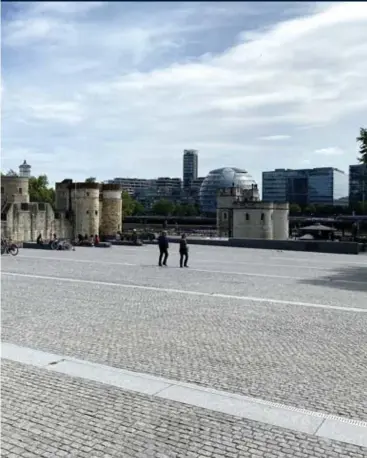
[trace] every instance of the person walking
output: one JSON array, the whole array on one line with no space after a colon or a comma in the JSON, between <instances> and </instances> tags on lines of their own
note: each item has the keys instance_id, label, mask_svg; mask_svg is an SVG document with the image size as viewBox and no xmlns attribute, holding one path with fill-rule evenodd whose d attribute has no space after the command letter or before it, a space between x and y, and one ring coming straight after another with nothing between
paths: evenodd
<instances>
[{"instance_id":1,"label":"person walking","mask_svg":"<svg viewBox=\"0 0 367 458\"><path fill-rule=\"evenodd\" d=\"M164 230L158 238L158 244L160 253L159 256L159 266L167 266L168 252L169 245L167 237L167 234Z\"/></svg>"},{"instance_id":2,"label":"person walking","mask_svg":"<svg viewBox=\"0 0 367 458\"><path fill-rule=\"evenodd\" d=\"M184 234L182 234L179 247L180 259L180 267L188 267L187 262L188 264L188 252L189 250L187 242L186 235Z\"/></svg>"}]
</instances>

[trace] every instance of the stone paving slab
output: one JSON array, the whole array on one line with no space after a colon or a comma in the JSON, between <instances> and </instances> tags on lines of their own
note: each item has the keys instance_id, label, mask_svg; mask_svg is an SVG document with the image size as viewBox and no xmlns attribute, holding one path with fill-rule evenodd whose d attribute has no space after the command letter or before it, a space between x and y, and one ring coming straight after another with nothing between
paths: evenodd
<instances>
[{"instance_id":1,"label":"stone paving slab","mask_svg":"<svg viewBox=\"0 0 367 458\"><path fill-rule=\"evenodd\" d=\"M365 384L367 377L367 314L288 306L274 306L219 298L177 295L141 290L122 290L99 285L71 284L23 278L20 284L14 277L2 276L3 307L2 318L2 340L16 344L113 366L256 397L299 407L363 420L367 419Z\"/></svg>"},{"instance_id":2,"label":"stone paving slab","mask_svg":"<svg viewBox=\"0 0 367 458\"><path fill-rule=\"evenodd\" d=\"M95 458L101 457L172 458L242 458L254 457L275 458L367 458L367 449L288 430L184 405L176 402L155 399L151 397L122 391L116 388L58 374L2 360L2 456L10 458L56 457Z\"/></svg>"},{"instance_id":3,"label":"stone paving slab","mask_svg":"<svg viewBox=\"0 0 367 458\"><path fill-rule=\"evenodd\" d=\"M81 250L70 253L52 253L52 260L45 251L44 258L30 258L4 259L3 269L13 272L65 277L95 281L115 282L163 288L182 289L212 293L273 298L283 300L291 299L305 302L367 308L367 269L360 269L362 273L354 280L349 278L348 282L333 284L333 278L339 278L336 270L321 271L316 269L325 266L320 263L312 269L299 268L288 261L283 261L289 267L280 267L278 261L273 268L270 262L260 257L256 263L242 264L217 264L213 254L206 254L207 264L194 265L194 260L190 263L192 268L199 270L181 269L177 267L177 260L170 260L170 267L162 270L156 266L156 252L151 250L140 257L141 252L129 251L135 256L125 255L120 247L102 253L96 250ZM93 256L85 251L94 252ZM75 263L72 259L82 261ZM127 266L122 263L132 264Z\"/></svg>"}]
</instances>

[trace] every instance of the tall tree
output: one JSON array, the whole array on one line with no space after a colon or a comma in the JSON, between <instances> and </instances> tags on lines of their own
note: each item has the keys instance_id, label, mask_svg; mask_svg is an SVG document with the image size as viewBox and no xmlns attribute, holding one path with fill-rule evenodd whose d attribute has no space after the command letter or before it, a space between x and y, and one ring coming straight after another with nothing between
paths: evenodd
<instances>
[{"instance_id":1,"label":"tall tree","mask_svg":"<svg viewBox=\"0 0 367 458\"><path fill-rule=\"evenodd\" d=\"M297 204L292 204L289 206L289 210L290 214L294 215L295 214L300 214L302 211L301 207Z\"/></svg>"},{"instance_id":2,"label":"tall tree","mask_svg":"<svg viewBox=\"0 0 367 458\"><path fill-rule=\"evenodd\" d=\"M360 128L360 134L356 139L359 144L359 152L360 154L359 161L364 164L367 164L367 129L365 128Z\"/></svg>"},{"instance_id":3,"label":"tall tree","mask_svg":"<svg viewBox=\"0 0 367 458\"><path fill-rule=\"evenodd\" d=\"M316 206L314 204L310 204L306 206L304 210L306 214L311 215L316 213Z\"/></svg>"},{"instance_id":4,"label":"tall tree","mask_svg":"<svg viewBox=\"0 0 367 458\"><path fill-rule=\"evenodd\" d=\"M86 178L85 182L88 183L95 183L96 181L96 177L89 177L87 178Z\"/></svg>"},{"instance_id":5,"label":"tall tree","mask_svg":"<svg viewBox=\"0 0 367 458\"><path fill-rule=\"evenodd\" d=\"M134 203L133 215L136 216L140 215L144 215L145 213L145 208L143 204L142 203L135 200Z\"/></svg>"},{"instance_id":6,"label":"tall tree","mask_svg":"<svg viewBox=\"0 0 367 458\"><path fill-rule=\"evenodd\" d=\"M174 204L170 201L166 199L162 199L158 201L153 205L152 211L154 215L164 216L168 216L174 213L175 208Z\"/></svg>"},{"instance_id":7,"label":"tall tree","mask_svg":"<svg viewBox=\"0 0 367 458\"><path fill-rule=\"evenodd\" d=\"M122 191L122 209L123 219L127 216L131 216L134 212L135 204L135 200L131 197L127 191Z\"/></svg>"},{"instance_id":8,"label":"tall tree","mask_svg":"<svg viewBox=\"0 0 367 458\"><path fill-rule=\"evenodd\" d=\"M49 203L54 206L55 200L55 192L53 188L49 187L48 179L46 175L41 175L37 177L31 177L29 180L29 194L31 202L38 202Z\"/></svg>"}]
</instances>

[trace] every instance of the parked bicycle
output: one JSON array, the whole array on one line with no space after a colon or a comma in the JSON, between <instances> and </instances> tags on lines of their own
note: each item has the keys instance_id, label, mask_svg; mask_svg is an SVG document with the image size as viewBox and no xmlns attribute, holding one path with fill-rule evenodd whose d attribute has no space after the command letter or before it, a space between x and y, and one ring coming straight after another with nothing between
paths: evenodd
<instances>
[{"instance_id":1,"label":"parked bicycle","mask_svg":"<svg viewBox=\"0 0 367 458\"><path fill-rule=\"evenodd\" d=\"M65 240L53 240L51 243L51 249L54 250L71 250L73 249L72 245L69 241Z\"/></svg>"},{"instance_id":2,"label":"parked bicycle","mask_svg":"<svg viewBox=\"0 0 367 458\"><path fill-rule=\"evenodd\" d=\"M9 254L13 256L15 256L19 253L19 249L17 245L16 244L11 242L11 240L7 241L6 239L2 239L1 242L1 255L5 254Z\"/></svg>"}]
</instances>

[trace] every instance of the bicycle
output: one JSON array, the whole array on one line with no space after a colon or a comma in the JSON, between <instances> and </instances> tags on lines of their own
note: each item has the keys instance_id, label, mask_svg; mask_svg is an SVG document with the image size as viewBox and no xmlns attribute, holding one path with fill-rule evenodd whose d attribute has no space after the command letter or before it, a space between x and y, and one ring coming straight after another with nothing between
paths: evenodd
<instances>
[{"instance_id":1,"label":"bicycle","mask_svg":"<svg viewBox=\"0 0 367 458\"><path fill-rule=\"evenodd\" d=\"M51 249L54 250L72 250L73 247L72 247L71 243L66 240L60 240L62 241L57 240L53 240L51 244Z\"/></svg>"},{"instance_id":2,"label":"bicycle","mask_svg":"<svg viewBox=\"0 0 367 458\"><path fill-rule=\"evenodd\" d=\"M9 254L13 256L17 256L19 252L19 250L18 246L14 243L10 243L11 241L8 242L7 240L3 239L1 242L1 255L5 254Z\"/></svg>"}]
</instances>

